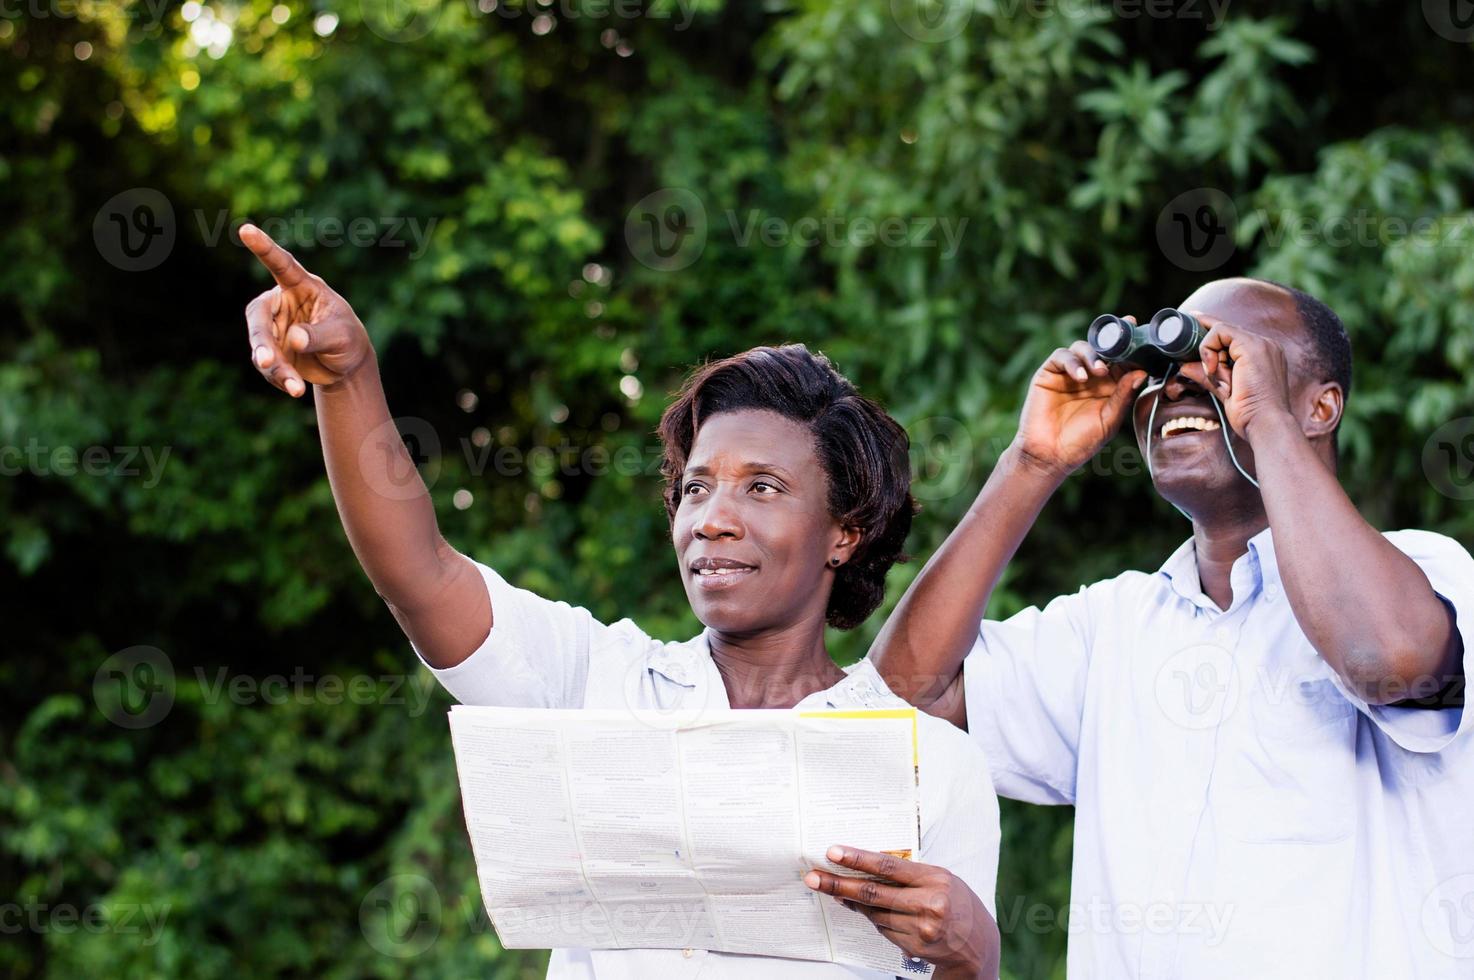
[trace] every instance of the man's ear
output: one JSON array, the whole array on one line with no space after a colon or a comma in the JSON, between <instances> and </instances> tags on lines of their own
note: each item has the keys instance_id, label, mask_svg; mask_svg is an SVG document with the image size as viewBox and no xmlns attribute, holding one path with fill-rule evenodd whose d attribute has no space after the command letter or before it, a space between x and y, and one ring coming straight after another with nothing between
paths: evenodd
<instances>
[{"instance_id":1,"label":"man's ear","mask_svg":"<svg viewBox=\"0 0 1474 980\"><path fill-rule=\"evenodd\" d=\"M1335 432L1341 420L1344 410L1344 393L1337 382L1325 382L1315 387L1310 394L1312 398L1309 414L1304 424L1304 431L1308 438L1328 437Z\"/></svg>"},{"instance_id":2,"label":"man's ear","mask_svg":"<svg viewBox=\"0 0 1474 980\"><path fill-rule=\"evenodd\" d=\"M830 554L831 559L838 558L840 565L847 564L850 560L863 538L863 528L853 525L842 525L838 529Z\"/></svg>"}]
</instances>

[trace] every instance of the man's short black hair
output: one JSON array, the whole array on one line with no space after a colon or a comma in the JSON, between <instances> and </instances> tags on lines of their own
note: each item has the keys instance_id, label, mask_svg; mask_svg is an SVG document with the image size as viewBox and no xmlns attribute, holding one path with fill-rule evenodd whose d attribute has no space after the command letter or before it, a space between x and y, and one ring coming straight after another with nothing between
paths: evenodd
<instances>
[{"instance_id":1,"label":"man's short black hair","mask_svg":"<svg viewBox=\"0 0 1474 980\"><path fill-rule=\"evenodd\" d=\"M1253 279L1285 291L1292 296L1299 316L1305 329L1314 366L1322 375L1323 379L1337 382L1341 387L1344 399L1349 399L1352 383L1352 354L1349 336L1341 319L1324 303L1300 289L1267 279Z\"/></svg>"}]
</instances>

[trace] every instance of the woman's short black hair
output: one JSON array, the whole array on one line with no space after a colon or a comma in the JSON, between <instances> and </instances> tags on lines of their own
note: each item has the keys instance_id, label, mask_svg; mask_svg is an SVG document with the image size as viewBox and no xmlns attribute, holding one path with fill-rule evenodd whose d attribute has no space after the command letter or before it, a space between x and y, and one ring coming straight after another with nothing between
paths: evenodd
<instances>
[{"instance_id":1,"label":"woman's short black hair","mask_svg":"<svg viewBox=\"0 0 1474 980\"><path fill-rule=\"evenodd\" d=\"M812 353L802 344L757 348L696 368L663 415L658 429L663 448L664 501L668 515L673 519L681 498L681 481L697 432L705 420L719 413L747 409L772 411L809 427L828 481L828 510L841 525L860 528L861 538L849 562L839 567L826 612L827 623L839 629L851 629L865 620L883 601L885 575L895 562L908 560L902 549L917 507L910 493L909 439L904 429L877 404L861 395L824 355Z\"/></svg>"}]
</instances>

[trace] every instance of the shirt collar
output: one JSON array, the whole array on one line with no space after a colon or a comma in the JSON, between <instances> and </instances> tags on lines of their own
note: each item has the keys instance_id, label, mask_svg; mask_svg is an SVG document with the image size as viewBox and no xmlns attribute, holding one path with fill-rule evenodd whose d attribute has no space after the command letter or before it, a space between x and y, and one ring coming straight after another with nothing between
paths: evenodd
<instances>
[{"instance_id":1,"label":"shirt collar","mask_svg":"<svg viewBox=\"0 0 1474 980\"><path fill-rule=\"evenodd\" d=\"M1266 528L1249 539L1246 553L1236 560L1231 574L1236 606L1260 589L1271 584L1278 585L1280 577L1270 528ZM1170 587L1176 594L1202 608L1212 611L1218 609L1212 600L1203 593L1198 572L1194 540L1190 537L1179 546L1158 570L1158 574L1165 577Z\"/></svg>"},{"instance_id":2,"label":"shirt collar","mask_svg":"<svg viewBox=\"0 0 1474 980\"><path fill-rule=\"evenodd\" d=\"M645 662L647 668L674 683L687 688L695 688L708 670L716 669L710 654L707 629L703 629L701 633L687 641L661 644L648 655Z\"/></svg>"},{"instance_id":3,"label":"shirt collar","mask_svg":"<svg viewBox=\"0 0 1474 980\"><path fill-rule=\"evenodd\" d=\"M1250 553L1254 558L1257 576L1264 585L1279 584L1280 578L1275 551L1270 529L1266 528L1251 538L1248 544Z\"/></svg>"},{"instance_id":4,"label":"shirt collar","mask_svg":"<svg viewBox=\"0 0 1474 980\"><path fill-rule=\"evenodd\" d=\"M909 707L906 703L891 691L868 658L843 668L847 677L830 688L812 693L796 704L794 708L884 708ZM702 680L720 691L725 700L725 688L710 652L709 630L703 629L702 633L686 642L663 644L646 659L646 668L680 686L695 689Z\"/></svg>"},{"instance_id":5,"label":"shirt collar","mask_svg":"<svg viewBox=\"0 0 1474 980\"><path fill-rule=\"evenodd\" d=\"M846 678L827 689L809 694L794 707L811 709L824 708L834 709L855 708L865 709L907 707L910 706L891 691L872 663L867 659L845 667Z\"/></svg>"},{"instance_id":6,"label":"shirt collar","mask_svg":"<svg viewBox=\"0 0 1474 980\"><path fill-rule=\"evenodd\" d=\"M1199 579L1197 574L1194 539L1189 536L1167 559L1158 570L1158 574L1166 578L1174 590L1186 598L1190 598L1199 591L1198 587Z\"/></svg>"}]
</instances>

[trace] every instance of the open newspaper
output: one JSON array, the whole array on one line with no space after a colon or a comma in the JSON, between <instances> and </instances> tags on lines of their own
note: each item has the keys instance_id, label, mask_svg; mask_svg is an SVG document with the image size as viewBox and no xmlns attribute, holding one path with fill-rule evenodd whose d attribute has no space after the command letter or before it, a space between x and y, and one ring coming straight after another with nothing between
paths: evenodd
<instances>
[{"instance_id":1,"label":"open newspaper","mask_svg":"<svg viewBox=\"0 0 1474 980\"><path fill-rule=\"evenodd\" d=\"M825 850L838 843L915 859L919 848L918 746L915 710L724 710L683 717L654 711L517 709L453 706L450 722L467 824L487 913L507 948L690 948L848 963L906 975L928 975L932 969L887 941L863 915L805 887L801 876L812 868L855 874L826 860Z\"/></svg>"}]
</instances>

